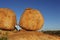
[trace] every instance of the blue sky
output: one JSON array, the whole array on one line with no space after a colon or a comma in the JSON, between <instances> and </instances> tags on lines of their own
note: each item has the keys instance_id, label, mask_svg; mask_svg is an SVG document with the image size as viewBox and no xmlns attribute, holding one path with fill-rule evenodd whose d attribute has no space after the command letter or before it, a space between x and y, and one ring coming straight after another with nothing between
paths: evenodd
<instances>
[{"instance_id":1,"label":"blue sky","mask_svg":"<svg viewBox=\"0 0 60 40\"><path fill-rule=\"evenodd\" d=\"M36 9L40 11L44 17L45 22L43 27L42 30L60 30L60 0L0 0L0 8L9 8L13 10L16 14L17 18L17 24L19 21L20 17L23 12L24 12L25 8L32 8Z\"/></svg>"}]
</instances>

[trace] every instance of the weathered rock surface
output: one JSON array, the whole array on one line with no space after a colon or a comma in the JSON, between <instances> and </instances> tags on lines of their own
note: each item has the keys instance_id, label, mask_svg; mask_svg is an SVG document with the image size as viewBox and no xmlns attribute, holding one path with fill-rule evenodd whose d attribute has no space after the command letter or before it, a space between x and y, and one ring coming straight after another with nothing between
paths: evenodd
<instances>
[{"instance_id":1,"label":"weathered rock surface","mask_svg":"<svg viewBox=\"0 0 60 40\"><path fill-rule=\"evenodd\" d=\"M44 23L44 19L42 15L38 10L30 8L26 8L26 9L21 16L19 24L20 26L21 27L26 30L37 30L41 29Z\"/></svg>"},{"instance_id":2,"label":"weathered rock surface","mask_svg":"<svg viewBox=\"0 0 60 40\"><path fill-rule=\"evenodd\" d=\"M16 24L16 15L15 14L11 9L7 8L0 8L0 29L8 30L12 30L16 28L14 28Z\"/></svg>"},{"instance_id":3,"label":"weathered rock surface","mask_svg":"<svg viewBox=\"0 0 60 40\"><path fill-rule=\"evenodd\" d=\"M50 35L42 33L43 32L31 31L22 31L9 35L8 36L8 40L60 40L60 37Z\"/></svg>"}]
</instances>

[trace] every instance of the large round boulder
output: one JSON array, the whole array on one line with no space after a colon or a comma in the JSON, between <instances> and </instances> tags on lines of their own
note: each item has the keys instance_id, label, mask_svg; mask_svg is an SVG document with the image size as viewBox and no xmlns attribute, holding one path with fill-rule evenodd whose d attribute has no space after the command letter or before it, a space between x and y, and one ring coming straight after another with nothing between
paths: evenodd
<instances>
[{"instance_id":1,"label":"large round boulder","mask_svg":"<svg viewBox=\"0 0 60 40\"><path fill-rule=\"evenodd\" d=\"M30 8L26 8L21 17L20 20L19 24L20 26L21 27L26 30L37 30L41 29L44 23L44 19L41 13L39 13L41 12L35 9Z\"/></svg>"}]
</instances>

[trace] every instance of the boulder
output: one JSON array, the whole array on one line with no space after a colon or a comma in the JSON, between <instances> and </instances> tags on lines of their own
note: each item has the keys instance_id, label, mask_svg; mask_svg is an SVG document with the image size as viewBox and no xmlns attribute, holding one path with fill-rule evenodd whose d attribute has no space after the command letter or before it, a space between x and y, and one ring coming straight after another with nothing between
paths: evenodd
<instances>
[{"instance_id":1,"label":"boulder","mask_svg":"<svg viewBox=\"0 0 60 40\"><path fill-rule=\"evenodd\" d=\"M15 29L16 21L16 15L11 9L7 8L0 8L0 29L7 30L14 30Z\"/></svg>"},{"instance_id":2,"label":"boulder","mask_svg":"<svg viewBox=\"0 0 60 40\"><path fill-rule=\"evenodd\" d=\"M26 30L32 30L33 31L41 29L44 23L44 19L40 11L39 11L35 9L30 8L26 8L22 15L21 16L19 24L20 27Z\"/></svg>"}]
</instances>

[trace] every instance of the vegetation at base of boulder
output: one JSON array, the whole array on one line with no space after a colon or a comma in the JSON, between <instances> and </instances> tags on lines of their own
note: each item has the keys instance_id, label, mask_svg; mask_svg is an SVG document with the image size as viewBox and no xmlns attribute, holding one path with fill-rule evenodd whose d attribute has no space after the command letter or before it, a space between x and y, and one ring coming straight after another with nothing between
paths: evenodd
<instances>
[{"instance_id":1,"label":"vegetation at base of boulder","mask_svg":"<svg viewBox=\"0 0 60 40\"><path fill-rule=\"evenodd\" d=\"M0 31L0 40L7 40L7 32L2 34Z\"/></svg>"},{"instance_id":2,"label":"vegetation at base of boulder","mask_svg":"<svg viewBox=\"0 0 60 40\"><path fill-rule=\"evenodd\" d=\"M1 37L0 40L7 40L7 37Z\"/></svg>"}]
</instances>

